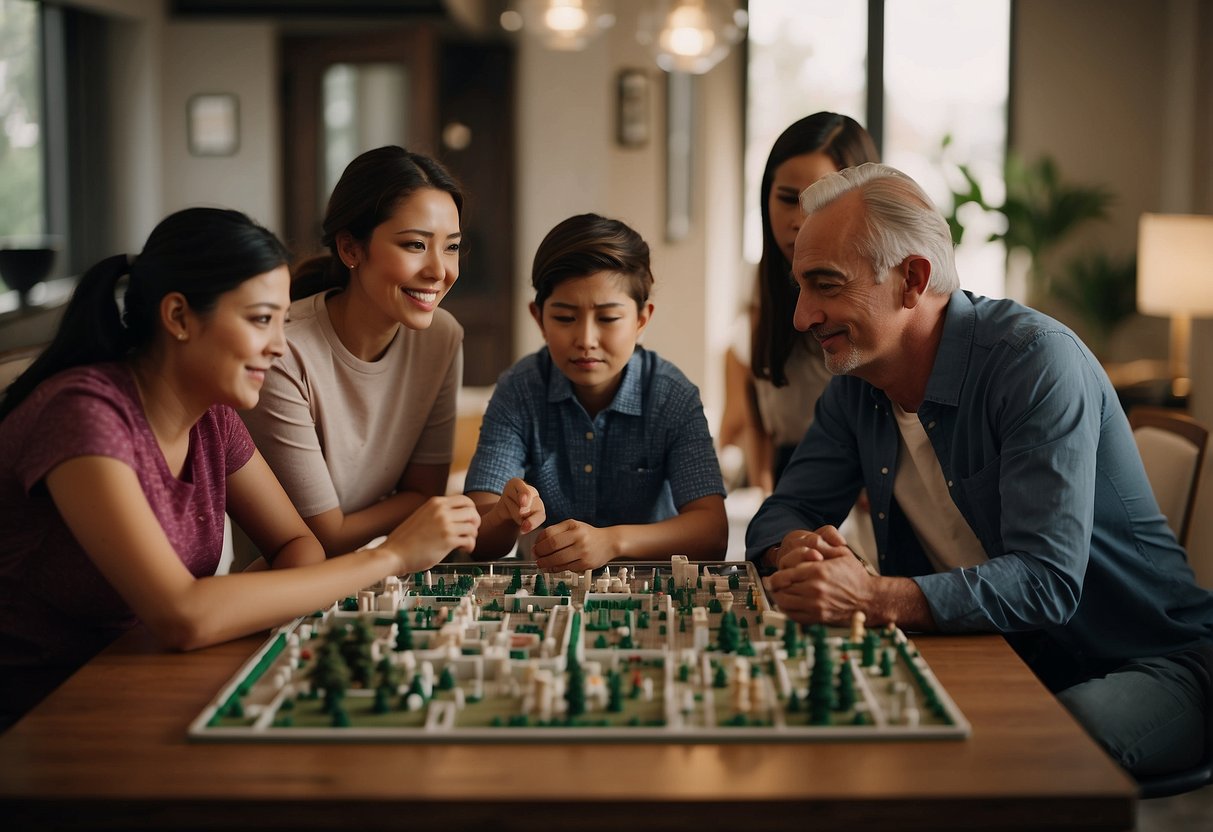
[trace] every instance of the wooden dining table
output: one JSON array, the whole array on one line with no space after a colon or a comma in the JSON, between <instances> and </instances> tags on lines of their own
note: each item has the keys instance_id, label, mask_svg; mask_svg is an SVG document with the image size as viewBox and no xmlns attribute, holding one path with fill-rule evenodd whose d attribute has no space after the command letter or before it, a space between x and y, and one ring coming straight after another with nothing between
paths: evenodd
<instances>
[{"instance_id":1,"label":"wooden dining table","mask_svg":"<svg viewBox=\"0 0 1213 832\"><path fill-rule=\"evenodd\" d=\"M1086 734L999 636L915 636L914 642L973 728L966 739L904 741L523 743L196 742L187 738L187 726L263 640L256 636L185 654L164 651L144 628L134 629L89 663L0 738L0 829L87 829L494 830L799 830L1128 830L1134 826L1136 786Z\"/></svg>"}]
</instances>

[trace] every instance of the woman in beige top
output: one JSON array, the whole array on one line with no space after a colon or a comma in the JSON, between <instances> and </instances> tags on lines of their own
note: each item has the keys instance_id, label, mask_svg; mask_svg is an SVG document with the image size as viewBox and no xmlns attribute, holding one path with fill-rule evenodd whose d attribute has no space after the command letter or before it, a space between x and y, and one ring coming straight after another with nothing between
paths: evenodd
<instances>
[{"instance_id":1,"label":"woman in beige top","mask_svg":"<svg viewBox=\"0 0 1213 832\"><path fill-rule=\"evenodd\" d=\"M243 415L253 438L304 519L330 556L359 547L390 530L431 498L445 494L452 453L457 394L462 374L462 328L439 304L459 275L462 195L457 183L437 161L393 145L365 152L350 163L333 190L322 228L329 253L302 263L293 276L287 351L272 367L256 409Z\"/></svg>"}]
</instances>

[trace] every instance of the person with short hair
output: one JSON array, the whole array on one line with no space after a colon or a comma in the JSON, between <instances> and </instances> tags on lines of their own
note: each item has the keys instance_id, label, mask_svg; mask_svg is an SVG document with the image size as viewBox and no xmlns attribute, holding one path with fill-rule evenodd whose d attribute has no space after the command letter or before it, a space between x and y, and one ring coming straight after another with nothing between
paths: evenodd
<instances>
[{"instance_id":1,"label":"person with short hair","mask_svg":"<svg viewBox=\"0 0 1213 832\"><path fill-rule=\"evenodd\" d=\"M541 570L589 570L616 560L652 560L682 553L694 559L721 559L728 544L721 474L697 388L674 365L636 343L654 315L648 245L638 233L620 221L584 213L564 220L550 231L536 250L531 277L536 299L529 307L547 345L502 373L487 409L464 489L485 515L474 558L504 556L527 529L543 525L531 551ZM541 502L543 511L524 520L521 511Z\"/></svg>"},{"instance_id":2,"label":"person with short hair","mask_svg":"<svg viewBox=\"0 0 1213 832\"><path fill-rule=\"evenodd\" d=\"M799 291L793 323L818 341L833 379L817 405L816 417L780 481L747 528L747 556L771 573L766 582L777 605L797 621L844 625L859 611L873 624L892 622L912 631L1002 632L1028 665L1123 767L1139 777L1192 766L1203 753L1209 684L1208 652L1213 642L1213 594L1200 588L1153 495L1125 415L1102 366L1068 327L1018 303L975 296L960 289L948 224L916 182L891 167L868 164L823 177L800 198L806 217L796 239L792 269ZM837 529L862 486L869 491L880 573L863 568Z\"/></svg>"}]
</instances>

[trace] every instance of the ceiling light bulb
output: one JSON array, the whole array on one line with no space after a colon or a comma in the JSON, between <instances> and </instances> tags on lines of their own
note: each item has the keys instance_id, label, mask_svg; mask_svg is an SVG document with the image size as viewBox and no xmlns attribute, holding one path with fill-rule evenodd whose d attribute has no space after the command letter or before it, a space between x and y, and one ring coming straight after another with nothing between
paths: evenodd
<instances>
[{"instance_id":1,"label":"ceiling light bulb","mask_svg":"<svg viewBox=\"0 0 1213 832\"><path fill-rule=\"evenodd\" d=\"M678 6L670 13L659 39L662 48L678 56L695 57L709 53L715 46L716 39L704 9L700 4Z\"/></svg>"},{"instance_id":2,"label":"ceiling light bulb","mask_svg":"<svg viewBox=\"0 0 1213 832\"><path fill-rule=\"evenodd\" d=\"M544 23L551 31L563 34L573 34L581 32L588 26L588 15L579 0L553 0L552 4L546 11L544 15Z\"/></svg>"}]
</instances>

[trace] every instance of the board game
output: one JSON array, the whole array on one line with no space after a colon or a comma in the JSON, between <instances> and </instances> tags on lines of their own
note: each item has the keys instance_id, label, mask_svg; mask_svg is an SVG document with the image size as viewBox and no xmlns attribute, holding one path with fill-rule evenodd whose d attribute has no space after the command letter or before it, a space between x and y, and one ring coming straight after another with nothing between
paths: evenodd
<instances>
[{"instance_id":1,"label":"board game","mask_svg":"<svg viewBox=\"0 0 1213 832\"><path fill-rule=\"evenodd\" d=\"M850 628L802 627L769 605L752 563L692 563L677 555L669 562L621 565L594 573L541 573L530 562L440 566L417 575L394 578L275 630L191 724L190 738L221 741L656 741L685 742L964 738L971 728L909 639L897 628L866 628L858 615Z\"/></svg>"}]
</instances>

